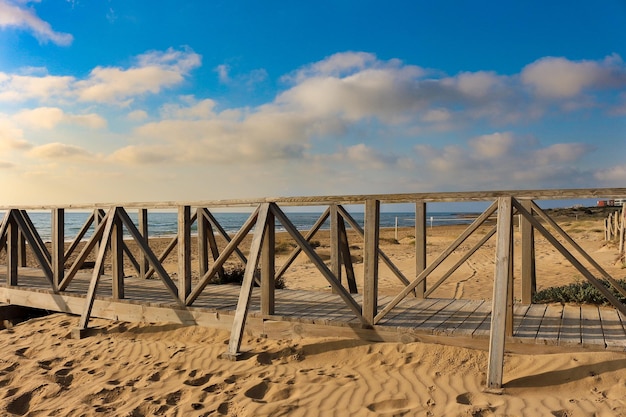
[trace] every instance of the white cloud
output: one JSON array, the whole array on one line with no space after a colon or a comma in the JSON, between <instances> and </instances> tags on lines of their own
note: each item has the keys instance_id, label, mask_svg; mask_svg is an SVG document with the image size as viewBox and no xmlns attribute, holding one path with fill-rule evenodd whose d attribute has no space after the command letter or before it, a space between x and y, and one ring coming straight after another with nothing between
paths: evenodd
<instances>
[{"instance_id":1,"label":"white cloud","mask_svg":"<svg viewBox=\"0 0 626 417\"><path fill-rule=\"evenodd\" d=\"M0 151L21 150L29 149L32 146L23 138L23 130L17 127L9 120L0 118Z\"/></svg>"},{"instance_id":2,"label":"white cloud","mask_svg":"<svg viewBox=\"0 0 626 417\"><path fill-rule=\"evenodd\" d=\"M221 64L216 67L215 70L218 74L218 78L221 83L228 83L230 80L229 74L230 68L229 66L225 64Z\"/></svg>"},{"instance_id":3,"label":"white cloud","mask_svg":"<svg viewBox=\"0 0 626 417\"><path fill-rule=\"evenodd\" d=\"M440 148L430 145L417 145L414 150L426 168L421 172L435 183L462 189L470 185L476 189L525 188L543 188L567 184L570 188L580 182L588 181L588 175L576 167L584 157L594 150L584 143L560 143L543 147L536 139L516 135L511 132L497 132L492 134L484 135L468 140L466 145L451 145Z\"/></svg>"},{"instance_id":4,"label":"white cloud","mask_svg":"<svg viewBox=\"0 0 626 417\"><path fill-rule=\"evenodd\" d=\"M291 74L282 78L286 81L290 81L300 82L308 78L322 76L327 76L338 77L346 73L352 73L372 66L379 63L375 55L371 53L359 52L341 52L330 56L322 60L306 66Z\"/></svg>"},{"instance_id":5,"label":"white cloud","mask_svg":"<svg viewBox=\"0 0 626 417\"><path fill-rule=\"evenodd\" d=\"M19 75L0 73L0 102L20 102L32 99L46 101L54 98L65 97L70 94L70 88L74 78L70 76L55 76L45 75L41 76Z\"/></svg>"},{"instance_id":6,"label":"white cloud","mask_svg":"<svg viewBox=\"0 0 626 417\"><path fill-rule=\"evenodd\" d=\"M592 88L601 89L611 86L622 87L626 86L626 69L620 57L616 55L611 55L601 61L591 61L587 60L573 61L559 57L546 57L538 60L526 66L521 73L521 78L524 83L532 87L538 96L559 99L575 97L580 94L586 89Z\"/></svg>"},{"instance_id":7,"label":"white cloud","mask_svg":"<svg viewBox=\"0 0 626 417\"><path fill-rule=\"evenodd\" d=\"M474 151L473 155L478 159L487 159L500 158L509 154L514 145L515 141L512 132L501 132L490 134L481 136L470 140L469 145Z\"/></svg>"},{"instance_id":8,"label":"white cloud","mask_svg":"<svg viewBox=\"0 0 626 417\"><path fill-rule=\"evenodd\" d=\"M578 160L583 156L594 150L595 148L587 144L579 143L558 143L535 151L533 157L539 164L549 164L573 162Z\"/></svg>"},{"instance_id":9,"label":"white cloud","mask_svg":"<svg viewBox=\"0 0 626 417\"><path fill-rule=\"evenodd\" d=\"M349 162L356 163L362 167L376 169L383 169L392 165L398 162L398 158L393 155L385 153L377 149L373 148L361 143L356 145L345 148L341 154L339 155L340 159L345 160Z\"/></svg>"},{"instance_id":10,"label":"white cloud","mask_svg":"<svg viewBox=\"0 0 626 417\"><path fill-rule=\"evenodd\" d=\"M30 31L40 42L44 43L51 41L56 44L66 46L72 44L73 38L71 34L63 33L54 31L48 22L44 21L37 16L34 10L24 7L23 2L14 2L7 0L0 0L0 28L9 28L13 27Z\"/></svg>"},{"instance_id":11,"label":"white cloud","mask_svg":"<svg viewBox=\"0 0 626 417\"><path fill-rule=\"evenodd\" d=\"M74 86L79 100L85 101L124 105L130 104L136 96L140 96L147 93L155 94L166 88L172 87L181 83L189 71L199 66L201 60L200 56L187 48L181 51L170 48L166 51L154 51L138 56L136 66L126 69L115 67L95 67L86 80L77 81Z\"/></svg>"},{"instance_id":12,"label":"white cloud","mask_svg":"<svg viewBox=\"0 0 626 417\"><path fill-rule=\"evenodd\" d=\"M127 114L127 119L134 122L140 122L148 118L148 115L146 111L142 110L136 110L131 112Z\"/></svg>"},{"instance_id":13,"label":"white cloud","mask_svg":"<svg viewBox=\"0 0 626 417\"><path fill-rule=\"evenodd\" d=\"M174 104L166 104L161 109L161 116L165 119L212 119L216 117L216 115L213 111L216 105L216 101L209 99L205 99L197 102L193 97L182 97L183 105L178 103Z\"/></svg>"},{"instance_id":14,"label":"white cloud","mask_svg":"<svg viewBox=\"0 0 626 417\"><path fill-rule=\"evenodd\" d=\"M82 147L55 142L32 148L29 152L29 155L39 158L50 159L56 160L57 159L80 159L91 158L93 155Z\"/></svg>"},{"instance_id":15,"label":"white cloud","mask_svg":"<svg viewBox=\"0 0 626 417\"><path fill-rule=\"evenodd\" d=\"M626 182L626 165L620 165L605 169L601 169L597 171L594 176L596 180L601 181L610 185L611 186L616 186L623 187Z\"/></svg>"},{"instance_id":16,"label":"white cloud","mask_svg":"<svg viewBox=\"0 0 626 417\"><path fill-rule=\"evenodd\" d=\"M106 127L107 123L105 119L96 114L88 114L78 115L65 113L62 109L54 107L42 107L38 108L22 110L13 117L17 122L27 127L38 129L53 129L58 125L62 123L77 125L97 129Z\"/></svg>"}]
</instances>

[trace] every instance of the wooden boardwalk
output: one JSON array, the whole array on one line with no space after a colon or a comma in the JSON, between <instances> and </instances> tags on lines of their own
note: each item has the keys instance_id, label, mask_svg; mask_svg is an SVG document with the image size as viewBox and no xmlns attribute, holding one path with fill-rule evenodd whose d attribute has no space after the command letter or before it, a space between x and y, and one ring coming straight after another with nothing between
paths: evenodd
<instances>
[{"instance_id":1,"label":"wooden boardwalk","mask_svg":"<svg viewBox=\"0 0 626 417\"><path fill-rule=\"evenodd\" d=\"M355 337L375 341L420 341L485 349L490 339L491 302L482 300L418 298L406 298L373 328L365 328L339 295L327 292L284 289L276 291L275 315L262 316L260 312L260 289L254 288L251 300L248 330L251 334L265 334L274 337L323 336ZM568 350L597 350L626 351L626 317L613 307L532 304L528 305L516 304L514 308L514 336L507 339L507 350L515 352L552 352ZM120 320L156 322L165 321L217 327L230 330L241 287L233 285L209 285L191 308L177 303L159 280L125 279L125 299L113 301L110 275L101 278L97 293L93 316ZM81 272L68 288L59 295L53 295L48 282L37 269L20 268L19 286L0 286L0 299L10 303L78 314L82 312L91 273ZM392 297L379 297L381 309ZM362 303L361 296L355 295L355 301Z\"/></svg>"}]
</instances>

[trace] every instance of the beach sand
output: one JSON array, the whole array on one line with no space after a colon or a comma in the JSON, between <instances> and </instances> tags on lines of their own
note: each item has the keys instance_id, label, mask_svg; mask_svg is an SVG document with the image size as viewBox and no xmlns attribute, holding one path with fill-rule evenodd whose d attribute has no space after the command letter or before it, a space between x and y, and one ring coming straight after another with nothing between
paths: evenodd
<instances>
[{"instance_id":1,"label":"beach sand","mask_svg":"<svg viewBox=\"0 0 626 417\"><path fill-rule=\"evenodd\" d=\"M244 337L242 348L246 353L237 363L218 358L229 342L229 332L197 327L182 327L165 323L148 324L124 323L92 318L90 336L78 341L68 336L79 320L76 316L57 314L30 320L0 331L0 345L4 353L0 361L0 414L34 416L488 416L626 416L626 352L588 352L522 355L506 354L503 394L485 393L487 351L420 343L378 343L332 338L308 338L284 340ZM492 239L431 296L491 299L495 243ZM626 270L615 260L618 250L602 241L602 220L568 221L562 225L614 278L624 278ZM543 238L537 238L538 289L583 279ZM394 230L383 230L381 249L410 277L415 263L411 229L400 229L397 244ZM284 277L287 288L328 290L328 284L305 257L300 256ZM453 226L429 229L429 261L441 253L463 228ZM394 294L402 284L382 265L380 293ZM326 237L319 235L319 250L323 257L328 251ZM362 276L362 264L355 254L356 277ZM153 240L151 246L161 248L167 244L166 240ZM355 248L363 244L353 234L349 241ZM463 245L466 251L472 246L471 240ZM172 262L167 268L176 271Z\"/></svg>"}]
</instances>

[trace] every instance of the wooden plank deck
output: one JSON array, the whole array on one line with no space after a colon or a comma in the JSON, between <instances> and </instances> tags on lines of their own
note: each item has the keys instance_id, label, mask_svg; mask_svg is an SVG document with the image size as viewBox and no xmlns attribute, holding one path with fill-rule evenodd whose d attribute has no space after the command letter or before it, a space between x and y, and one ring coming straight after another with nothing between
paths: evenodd
<instances>
[{"instance_id":1,"label":"wooden plank deck","mask_svg":"<svg viewBox=\"0 0 626 417\"><path fill-rule=\"evenodd\" d=\"M297 290L276 290L276 306L274 315L265 317L260 314L260 289L254 288L251 302L248 326L255 332L276 334L291 337L300 335L333 336L352 336L370 340L393 341L422 341L482 348L486 347L490 332L491 301L478 300L422 299L409 297L403 301L372 329L363 328L354 314L338 295L330 292ZM524 351L531 346L548 348L552 351L567 349L626 351L626 321L613 307L544 305L525 306L516 304L514 308L514 336L507 339L507 349L511 351ZM237 303L240 287L233 285L209 285L191 307L181 307L160 280L125 279L125 300L112 300L112 279L106 275L101 277L96 296L99 307L94 308L93 316L132 321L169 321L212 326L229 330ZM81 272L61 295L54 295L47 280L36 269L21 268L17 287L0 286L0 301L34 307L80 314L85 303L85 296L91 275L88 271ZM379 297L379 309L383 308L393 297ZM357 303L362 304L362 296L354 295Z\"/></svg>"}]
</instances>

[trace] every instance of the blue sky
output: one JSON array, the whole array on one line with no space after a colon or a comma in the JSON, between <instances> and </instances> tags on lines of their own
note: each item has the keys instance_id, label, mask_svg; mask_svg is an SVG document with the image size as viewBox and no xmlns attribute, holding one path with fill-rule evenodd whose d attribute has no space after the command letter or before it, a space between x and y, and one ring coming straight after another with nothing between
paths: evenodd
<instances>
[{"instance_id":1,"label":"blue sky","mask_svg":"<svg viewBox=\"0 0 626 417\"><path fill-rule=\"evenodd\" d=\"M588 2L503 2L339 1L295 2L265 1L0 0L0 183L5 204L43 204L124 201L198 200L284 196L555 188L625 187L626 181L626 3L622 1Z\"/></svg>"}]
</instances>

